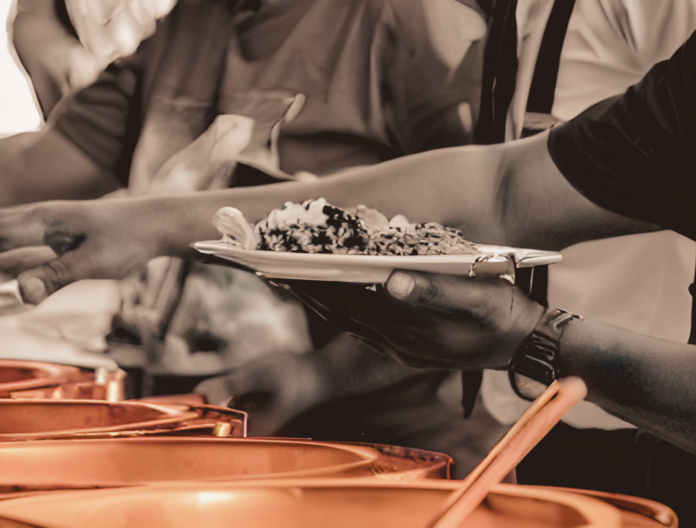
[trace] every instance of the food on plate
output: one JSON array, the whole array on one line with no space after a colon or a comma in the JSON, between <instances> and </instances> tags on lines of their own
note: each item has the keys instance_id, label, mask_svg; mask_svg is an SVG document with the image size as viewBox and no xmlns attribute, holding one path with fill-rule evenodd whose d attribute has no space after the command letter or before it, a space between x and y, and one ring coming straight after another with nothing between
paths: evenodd
<instances>
[{"instance_id":1,"label":"food on plate","mask_svg":"<svg viewBox=\"0 0 696 528\"><path fill-rule=\"evenodd\" d=\"M287 202L283 208L273 210L266 218L253 226L248 223L240 211L231 207L224 207L217 212L213 220L214 225L223 236L223 241L244 249L254 249L284 252L395 256L466 254L480 254L479 247L463 238L458 230L435 223L412 224L403 215L398 215L389 220L379 211L361 205L353 209L346 210L330 205L323 199L309 200L301 204Z\"/></svg>"}]
</instances>

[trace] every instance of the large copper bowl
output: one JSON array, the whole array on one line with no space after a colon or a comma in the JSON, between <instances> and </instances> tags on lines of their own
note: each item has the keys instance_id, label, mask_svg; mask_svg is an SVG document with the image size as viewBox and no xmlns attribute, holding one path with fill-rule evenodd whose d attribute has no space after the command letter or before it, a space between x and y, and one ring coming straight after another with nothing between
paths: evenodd
<instances>
[{"instance_id":1,"label":"large copper bowl","mask_svg":"<svg viewBox=\"0 0 696 528\"><path fill-rule=\"evenodd\" d=\"M219 430L224 431L223 436L246 436L246 413L218 406L175 404L155 404L131 401L110 402L91 400L0 400L0 442L27 440L37 440L102 436L114 437L172 433L187 434L212 434Z\"/></svg>"},{"instance_id":2,"label":"large copper bowl","mask_svg":"<svg viewBox=\"0 0 696 528\"><path fill-rule=\"evenodd\" d=\"M123 399L123 379L124 375L123 371L108 372L103 369L95 371L84 371L76 367L34 361L12 360L0 359L0 398L45 399L85 399L116 400Z\"/></svg>"},{"instance_id":3,"label":"large copper bowl","mask_svg":"<svg viewBox=\"0 0 696 528\"><path fill-rule=\"evenodd\" d=\"M67 382L80 380L84 377L82 371L75 367L30 361L10 360L0 359L0 396L8 395L12 392L56 385Z\"/></svg>"},{"instance_id":4,"label":"large copper bowl","mask_svg":"<svg viewBox=\"0 0 696 528\"><path fill-rule=\"evenodd\" d=\"M370 479L306 479L277 481L254 481L238 484L182 483L158 486L50 493L0 502L0 526L55 528L114 528L118 527L141 528L188 528L192 526L253 528L427 528L436 517L448 495L457 486L457 482L430 480L407 483L386 483ZM672 511L656 503L624 497L623 508L601 499L571 492L523 486L499 485L491 490L484 501L459 525L468 528L619 528L634 527L653 528L676 527L676 520Z\"/></svg>"},{"instance_id":5,"label":"large copper bowl","mask_svg":"<svg viewBox=\"0 0 696 528\"><path fill-rule=\"evenodd\" d=\"M55 387L61 384L82 381L87 377L79 368L65 365L55 365L51 363L43 363L39 361L23 361L11 359L0 359L0 397L9 398L13 393L47 387Z\"/></svg>"},{"instance_id":6,"label":"large copper bowl","mask_svg":"<svg viewBox=\"0 0 696 528\"><path fill-rule=\"evenodd\" d=\"M257 478L290 478L328 476L355 477L377 475L384 479L412 480L429 477L446 476L452 460L447 456L418 450L377 446L325 443L293 439L213 438L188 437L149 437L124 439L55 440L48 442L16 442L0 444L0 498L8 499L19 493L50 490L141 485L154 482L211 479L242 480Z\"/></svg>"}]
</instances>

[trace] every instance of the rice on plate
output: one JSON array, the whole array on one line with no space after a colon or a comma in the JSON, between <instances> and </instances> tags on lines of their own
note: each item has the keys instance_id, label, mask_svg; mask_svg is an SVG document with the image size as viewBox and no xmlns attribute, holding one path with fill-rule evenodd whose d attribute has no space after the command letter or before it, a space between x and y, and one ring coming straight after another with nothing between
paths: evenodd
<instances>
[{"instance_id":1,"label":"rice on plate","mask_svg":"<svg viewBox=\"0 0 696 528\"><path fill-rule=\"evenodd\" d=\"M243 249L283 252L386 256L444 255L479 254L479 246L464 239L460 231L433 222L417 224L410 223L404 216L398 215L389 220L379 211L360 205L353 209L345 210L327 203L325 199L309 200L301 204L287 202L283 208L274 210L263 220L254 225L249 224L239 210L226 206L216 213L213 223L223 237L223 241Z\"/></svg>"}]
</instances>

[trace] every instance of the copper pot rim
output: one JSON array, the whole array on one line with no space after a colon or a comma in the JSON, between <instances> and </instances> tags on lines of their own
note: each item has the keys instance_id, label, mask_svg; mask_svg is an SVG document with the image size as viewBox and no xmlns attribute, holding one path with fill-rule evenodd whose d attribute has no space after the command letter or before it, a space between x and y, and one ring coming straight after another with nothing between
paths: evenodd
<instances>
[{"instance_id":1,"label":"copper pot rim","mask_svg":"<svg viewBox=\"0 0 696 528\"><path fill-rule=\"evenodd\" d=\"M297 438L242 437L187 436L161 436L122 437L114 438L75 438L50 440L49 449L54 449L62 447L72 447L86 444L95 445L102 445L106 448L119 443L126 445L150 444L154 445L163 444L191 444L195 445L214 444L222 445L248 444L305 446L309 446L344 450L369 460L377 459L380 455L378 450L367 445L357 445L350 443L317 441L309 439ZM1 443L0 450L33 449L41 449L48 444L42 443Z\"/></svg>"},{"instance_id":2,"label":"copper pot rim","mask_svg":"<svg viewBox=\"0 0 696 528\"><path fill-rule=\"evenodd\" d=\"M80 400L66 399L62 400L44 399L0 399L0 406L19 405L29 406L46 405L58 407L78 406L83 407L102 407L100 406L134 408L143 407L161 412L163 415L172 416L179 415L193 407L192 405L182 404L159 404L129 400L114 401L100 400Z\"/></svg>"},{"instance_id":3,"label":"copper pot rim","mask_svg":"<svg viewBox=\"0 0 696 528\"><path fill-rule=\"evenodd\" d=\"M316 477L318 478L280 478L274 479L258 478L241 481L231 481L223 482L204 479L148 484L139 484L103 489L90 489L35 491L17 497L12 501L43 501L42 497L47 495L84 493L87 498L91 492L124 494L140 493L143 489L179 492L215 491L220 492L253 489L362 489L367 492L381 489L402 490L415 490L452 492L458 489L459 481L436 479L423 479L412 481L381 479L372 477L338 478ZM652 500L621 494L571 488L500 483L491 487L489 493L525 498L547 500L549 496L553 498L570 495L577 496L585 496L595 500L605 500L610 499L618 503L639 505L643 514L653 517L665 526L676 526L675 522L676 516L670 508ZM2 517L2 509L0 505L0 520Z\"/></svg>"},{"instance_id":4,"label":"copper pot rim","mask_svg":"<svg viewBox=\"0 0 696 528\"><path fill-rule=\"evenodd\" d=\"M429 491L443 491L443 501L447 495L457 489L458 482L441 480L422 480L414 482L384 481L372 478L360 478L350 479L332 478L292 479L270 480L262 479L244 481L243 483L216 483L196 481L187 481L146 486L127 487L108 489L59 491L46 494L36 494L0 503L0 519L14 519L12 512L14 505L26 508L44 508L70 499L90 503L93 507L96 500L117 498L123 500L136 494L141 497L147 494L172 493L172 500L179 493L212 493L219 494L261 490L287 491L293 494L309 489L336 490L362 490L374 498L374 493L380 490ZM573 508L583 514L589 522L582 526L588 527L609 526L618 528L621 524L620 517L620 509L594 497L569 489L557 490L534 486L498 484L489 489L489 496L494 497L498 496L511 497L564 505ZM3 504L10 505L8 517L3 517Z\"/></svg>"},{"instance_id":5,"label":"copper pot rim","mask_svg":"<svg viewBox=\"0 0 696 528\"><path fill-rule=\"evenodd\" d=\"M163 405L130 401L80 400L64 399L60 400L46 399L0 399L0 409L4 406L24 406L28 408L42 406L82 408L97 407L119 407L127 409L145 408L159 412L162 417L151 420L142 421L103 427L95 427L81 428L44 432L20 433L0 433L0 440L39 439L59 438L77 436L88 434L105 434L140 430L160 426L167 426L196 418L200 415L188 405Z\"/></svg>"},{"instance_id":6,"label":"copper pot rim","mask_svg":"<svg viewBox=\"0 0 696 528\"><path fill-rule=\"evenodd\" d=\"M248 413L229 408L205 404L143 402L136 400L122 400L114 401L91 399L0 399L0 412L3 406L26 406L30 407L51 406L58 408L75 409L94 407L115 407L125 409L147 409L158 412L160 416L148 420L108 426L81 428L25 433L0 433L0 443L24 440L48 440L78 438L152 435L182 433L189 430L213 429L218 422L228 422L234 425L231 435L246 437Z\"/></svg>"},{"instance_id":7,"label":"copper pot rim","mask_svg":"<svg viewBox=\"0 0 696 528\"><path fill-rule=\"evenodd\" d=\"M37 492L55 492L68 489L94 489L154 485L175 481L185 481L230 483L263 479L284 480L290 479L325 478L339 476L350 479L365 477L385 480L413 481L423 479L448 477L451 460L447 455L430 457L431 452L424 452L425 458L415 459L411 456L400 457L382 449L386 446L317 441L294 438L289 439L228 437L224 438L193 436L189 437L173 436L144 436L127 438L88 438L56 439L49 442L9 442L0 444L0 456L10 457L33 458L44 460L49 464L49 469L28 480L0 479L0 487L8 491L0 494L0 501ZM51 462L42 455L42 450L49 450L53 456L69 461L75 457L81 457L82 462L93 460L96 468L116 447L120 449L133 447L132 454L147 456L143 450L144 446L157 451L175 447L189 446L192 450L181 454L187 459L197 456L197 450L205 450L214 445L232 448L246 446L275 448L282 447L320 449L352 455L352 460L330 460L323 466L293 469L276 470L271 472L232 473L202 477L185 476L181 479L154 478L138 480L126 478L99 477L85 478L80 469L77 479L62 480L55 475L55 469L51 470ZM130 457L129 453L121 451L118 456ZM312 456L312 451L301 454Z\"/></svg>"},{"instance_id":8,"label":"copper pot rim","mask_svg":"<svg viewBox=\"0 0 696 528\"><path fill-rule=\"evenodd\" d=\"M72 366L43 362L22 360L6 359L0 359L0 369L7 368L30 370L39 375L24 379L10 382L0 383L0 393L17 391L57 385L68 382L83 380L86 376L80 368Z\"/></svg>"},{"instance_id":9,"label":"copper pot rim","mask_svg":"<svg viewBox=\"0 0 696 528\"><path fill-rule=\"evenodd\" d=\"M147 436L91 437L79 436L68 438L58 438L50 440L50 449L58 449L86 445L103 445L105 448L120 444L129 445L162 445L163 448L170 444L209 445L230 445L259 444L271 446L284 445L317 447L347 451L364 458L369 463L383 457L400 457L400 452L390 453L389 451L395 448L399 451L404 451L420 457L417 461L424 467L435 469L442 467L449 467L455 463L449 455L417 448L404 448L383 444L354 442L320 441L307 438L279 437L241 437L189 436L168 436L163 434ZM0 446L0 451L21 449L38 450L44 448L45 444L32 442L2 442ZM448 472L444 480L451 480ZM404 473L409 470L399 472Z\"/></svg>"}]
</instances>

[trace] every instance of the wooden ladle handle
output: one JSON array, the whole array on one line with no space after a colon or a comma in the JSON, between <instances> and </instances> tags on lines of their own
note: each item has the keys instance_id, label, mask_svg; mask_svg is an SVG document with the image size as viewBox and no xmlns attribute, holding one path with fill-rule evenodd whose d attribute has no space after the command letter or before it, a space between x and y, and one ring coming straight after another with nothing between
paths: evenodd
<instances>
[{"instance_id":1,"label":"wooden ladle handle","mask_svg":"<svg viewBox=\"0 0 696 528\"><path fill-rule=\"evenodd\" d=\"M492 486L499 483L558 422L568 410L585 398L587 391L585 383L578 377L569 377L555 382L534 402L486 457L462 482L460 487L449 496L442 509L427 528L459 528L463 521L483 500Z\"/></svg>"}]
</instances>

